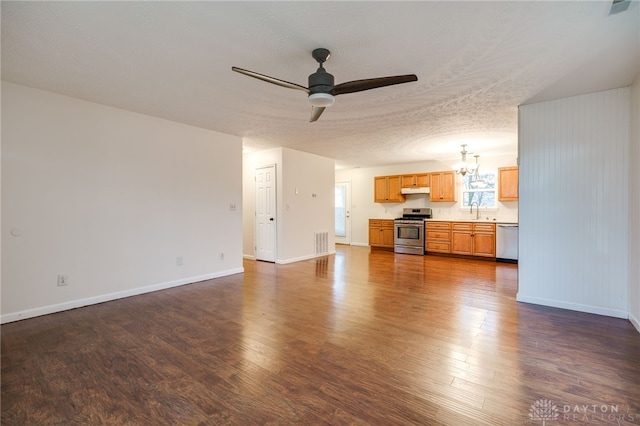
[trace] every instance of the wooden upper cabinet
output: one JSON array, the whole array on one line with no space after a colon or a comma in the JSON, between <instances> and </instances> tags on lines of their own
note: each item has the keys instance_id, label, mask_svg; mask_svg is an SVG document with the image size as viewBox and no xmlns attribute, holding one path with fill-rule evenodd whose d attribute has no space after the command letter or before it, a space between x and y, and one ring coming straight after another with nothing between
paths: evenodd
<instances>
[{"instance_id":1,"label":"wooden upper cabinet","mask_svg":"<svg viewBox=\"0 0 640 426\"><path fill-rule=\"evenodd\" d=\"M517 165L512 167L498 168L498 201L518 201L518 169Z\"/></svg>"},{"instance_id":2,"label":"wooden upper cabinet","mask_svg":"<svg viewBox=\"0 0 640 426\"><path fill-rule=\"evenodd\" d=\"M385 203L396 202L396 203L405 201L405 196L401 192L401 176L397 175L395 176L380 176L374 177L374 202Z\"/></svg>"},{"instance_id":3,"label":"wooden upper cabinet","mask_svg":"<svg viewBox=\"0 0 640 426\"><path fill-rule=\"evenodd\" d=\"M434 172L430 173L430 201L435 202L454 202L457 200L456 187L456 173L453 171L446 171L442 172Z\"/></svg>"},{"instance_id":4,"label":"wooden upper cabinet","mask_svg":"<svg viewBox=\"0 0 640 426\"><path fill-rule=\"evenodd\" d=\"M430 185L430 173L423 173L421 174L417 174L401 175L401 188L428 188Z\"/></svg>"},{"instance_id":5,"label":"wooden upper cabinet","mask_svg":"<svg viewBox=\"0 0 640 426\"><path fill-rule=\"evenodd\" d=\"M415 187L415 175L401 175L401 187L404 188L410 188Z\"/></svg>"},{"instance_id":6,"label":"wooden upper cabinet","mask_svg":"<svg viewBox=\"0 0 640 426\"><path fill-rule=\"evenodd\" d=\"M374 177L374 202L386 202L388 198L388 178L385 176L380 176L378 177Z\"/></svg>"}]
</instances>

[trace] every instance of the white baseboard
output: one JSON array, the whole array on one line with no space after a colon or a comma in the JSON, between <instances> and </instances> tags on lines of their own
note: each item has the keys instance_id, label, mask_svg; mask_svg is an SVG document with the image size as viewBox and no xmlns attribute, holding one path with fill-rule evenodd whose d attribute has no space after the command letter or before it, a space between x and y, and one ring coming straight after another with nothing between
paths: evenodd
<instances>
[{"instance_id":1,"label":"white baseboard","mask_svg":"<svg viewBox=\"0 0 640 426\"><path fill-rule=\"evenodd\" d=\"M256 260L255 256L253 255L243 254L243 259L252 260Z\"/></svg>"},{"instance_id":2,"label":"white baseboard","mask_svg":"<svg viewBox=\"0 0 640 426\"><path fill-rule=\"evenodd\" d=\"M639 333L640 333L640 320L638 320L635 316L630 313L629 314L629 320Z\"/></svg>"},{"instance_id":3,"label":"white baseboard","mask_svg":"<svg viewBox=\"0 0 640 426\"><path fill-rule=\"evenodd\" d=\"M77 308L143 294L207 280L245 272L243 267L200 276L186 278L158 284L126 290L118 292L100 295L83 299L74 300L62 303L35 308L1 315L0 318L0 324L7 323Z\"/></svg>"},{"instance_id":4,"label":"white baseboard","mask_svg":"<svg viewBox=\"0 0 640 426\"><path fill-rule=\"evenodd\" d=\"M296 258L284 259L278 259L274 262L277 264L285 264L297 262L326 256L331 255L335 255L336 252L337 251L333 250L326 253L320 254L315 254Z\"/></svg>"},{"instance_id":5,"label":"white baseboard","mask_svg":"<svg viewBox=\"0 0 640 426\"><path fill-rule=\"evenodd\" d=\"M352 246L356 246L369 247L369 244L368 243L352 242L351 244Z\"/></svg>"},{"instance_id":6,"label":"white baseboard","mask_svg":"<svg viewBox=\"0 0 640 426\"><path fill-rule=\"evenodd\" d=\"M515 299L519 302L529 303L534 304L558 308L595 314L625 319L629 319L629 313L625 311L588 305L580 304L548 299L525 296L518 293Z\"/></svg>"}]
</instances>

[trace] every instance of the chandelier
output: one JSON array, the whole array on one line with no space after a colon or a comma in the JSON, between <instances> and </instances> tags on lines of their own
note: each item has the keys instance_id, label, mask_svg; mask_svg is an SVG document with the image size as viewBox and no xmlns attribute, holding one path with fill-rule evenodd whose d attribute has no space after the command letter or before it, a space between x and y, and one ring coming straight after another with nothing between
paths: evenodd
<instances>
[{"instance_id":1,"label":"chandelier","mask_svg":"<svg viewBox=\"0 0 640 426\"><path fill-rule=\"evenodd\" d=\"M476 170L478 166L477 161L477 156L476 159L476 164L468 164L466 158L467 153L466 148L467 144L462 144L461 158L461 162L457 163L453 166L453 170L458 174L464 176L468 173L469 174L473 174L475 170Z\"/></svg>"},{"instance_id":2,"label":"chandelier","mask_svg":"<svg viewBox=\"0 0 640 426\"><path fill-rule=\"evenodd\" d=\"M485 188L489 185L488 184L485 179L481 178L479 174L479 168L478 159L479 155L475 154L477 155L474 155L475 159L475 163L473 166L474 170L472 176L470 176L470 181L469 183L472 188Z\"/></svg>"}]
</instances>

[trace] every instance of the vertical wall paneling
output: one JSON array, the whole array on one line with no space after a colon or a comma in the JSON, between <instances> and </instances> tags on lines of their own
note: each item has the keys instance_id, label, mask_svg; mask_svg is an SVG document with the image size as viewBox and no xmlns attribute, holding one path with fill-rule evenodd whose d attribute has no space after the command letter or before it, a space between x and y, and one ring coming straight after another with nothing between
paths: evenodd
<instances>
[{"instance_id":1,"label":"vertical wall paneling","mask_svg":"<svg viewBox=\"0 0 640 426\"><path fill-rule=\"evenodd\" d=\"M640 169L640 74L638 74L635 82L631 88L631 102L630 149L629 162L630 166L629 175L630 186L629 191L630 196L629 205L629 281L629 319L634 325L639 332L640 330L640 213Z\"/></svg>"},{"instance_id":2,"label":"vertical wall paneling","mask_svg":"<svg viewBox=\"0 0 640 426\"><path fill-rule=\"evenodd\" d=\"M627 317L628 206L629 94L629 90L625 88L521 106L519 112L520 207L519 211L520 233L519 286L518 301L529 302L620 317Z\"/></svg>"}]
</instances>

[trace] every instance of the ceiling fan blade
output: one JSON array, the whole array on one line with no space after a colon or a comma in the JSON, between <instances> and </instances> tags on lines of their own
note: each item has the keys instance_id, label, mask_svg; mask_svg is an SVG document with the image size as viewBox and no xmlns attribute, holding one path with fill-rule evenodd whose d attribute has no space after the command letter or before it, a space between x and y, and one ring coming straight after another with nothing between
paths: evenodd
<instances>
[{"instance_id":1,"label":"ceiling fan blade","mask_svg":"<svg viewBox=\"0 0 640 426\"><path fill-rule=\"evenodd\" d=\"M412 74L408 75L404 75L384 77L351 81L343 83L337 85L331 90L331 94L336 95L351 93L373 89L387 86L399 84L416 81L418 80L416 75Z\"/></svg>"},{"instance_id":2,"label":"ceiling fan blade","mask_svg":"<svg viewBox=\"0 0 640 426\"><path fill-rule=\"evenodd\" d=\"M317 121L326 108L327 107L312 107L311 117L310 118L310 122L314 122Z\"/></svg>"},{"instance_id":3,"label":"ceiling fan blade","mask_svg":"<svg viewBox=\"0 0 640 426\"><path fill-rule=\"evenodd\" d=\"M280 86L297 90L303 91L308 94L310 93L309 89L303 86L299 85L275 78L261 74L251 71L236 67L232 67L232 70L239 73Z\"/></svg>"}]
</instances>

